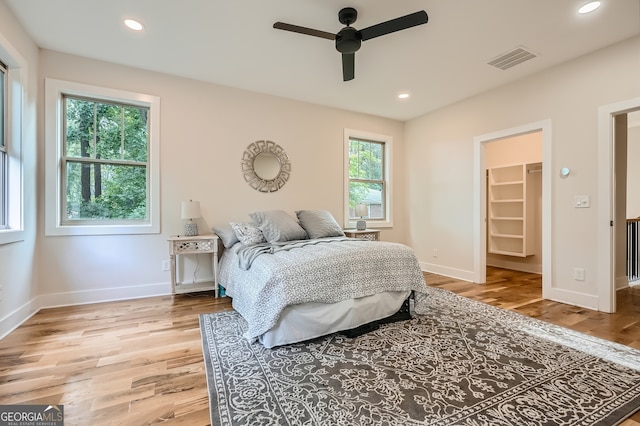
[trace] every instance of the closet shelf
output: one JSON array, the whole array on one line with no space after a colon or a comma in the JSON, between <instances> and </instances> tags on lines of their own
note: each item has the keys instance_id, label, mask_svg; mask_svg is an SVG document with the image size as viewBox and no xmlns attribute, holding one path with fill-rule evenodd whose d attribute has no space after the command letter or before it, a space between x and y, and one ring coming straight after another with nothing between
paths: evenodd
<instances>
[{"instance_id":1,"label":"closet shelf","mask_svg":"<svg viewBox=\"0 0 640 426\"><path fill-rule=\"evenodd\" d=\"M493 199L489 202L494 203L520 203L524 202L524 199Z\"/></svg>"},{"instance_id":2,"label":"closet shelf","mask_svg":"<svg viewBox=\"0 0 640 426\"><path fill-rule=\"evenodd\" d=\"M515 239L523 239L524 237L523 235L519 234L490 234L490 237L506 238Z\"/></svg>"},{"instance_id":3,"label":"closet shelf","mask_svg":"<svg viewBox=\"0 0 640 426\"><path fill-rule=\"evenodd\" d=\"M504 186L515 185L522 185L523 183L522 179L517 181L512 181L502 182L498 182L493 184L494 187Z\"/></svg>"}]
</instances>

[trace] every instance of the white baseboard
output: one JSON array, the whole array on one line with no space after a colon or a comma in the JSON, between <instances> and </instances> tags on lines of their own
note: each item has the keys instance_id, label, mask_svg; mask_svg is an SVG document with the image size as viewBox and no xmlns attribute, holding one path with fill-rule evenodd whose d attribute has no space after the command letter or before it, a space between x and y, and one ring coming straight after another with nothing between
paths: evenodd
<instances>
[{"instance_id":1,"label":"white baseboard","mask_svg":"<svg viewBox=\"0 0 640 426\"><path fill-rule=\"evenodd\" d=\"M38 296L16 309L0 320L0 340L26 321L32 316L42 309L67 306L124 300L167 295L171 294L171 283L159 283L154 284L120 287L72 292L55 293Z\"/></svg>"},{"instance_id":2,"label":"white baseboard","mask_svg":"<svg viewBox=\"0 0 640 426\"><path fill-rule=\"evenodd\" d=\"M473 271L469 271L453 268L448 267L440 265L431 264L426 262L419 262L420 267L422 271L436 274L458 279L466 281L473 282L474 280L474 275Z\"/></svg>"},{"instance_id":3,"label":"white baseboard","mask_svg":"<svg viewBox=\"0 0 640 426\"><path fill-rule=\"evenodd\" d=\"M0 340L18 327L41 309L41 307L37 305L37 298L35 298L14 310L4 317L0 319Z\"/></svg>"},{"instance_id":4,"label":"white baseboard","mask_svg":"<svg viewBox=\"0 0 640 426\"><path fill-rule=\"evenodd\" d=\"M598 296L594 295L565 290L556 288L552 288L546 291L543 289L543 298L546 299L568 304L586 308L594 310L598 310Z\"/></svg>"},{"instance_id":5,"label":"white baseboard","mask_svg":"<svg viewBox=\"0 0 640 426\"><path fill-rule=\"evenodd\" d=\"M166 295L171 293L170 283L158 283L145 285L121 287L71 292L55 293L38 296L38 299L42 299L41 304L42 308L47 308L105 302L134 299L148 297Z\"/></svg>"}]
</instances>

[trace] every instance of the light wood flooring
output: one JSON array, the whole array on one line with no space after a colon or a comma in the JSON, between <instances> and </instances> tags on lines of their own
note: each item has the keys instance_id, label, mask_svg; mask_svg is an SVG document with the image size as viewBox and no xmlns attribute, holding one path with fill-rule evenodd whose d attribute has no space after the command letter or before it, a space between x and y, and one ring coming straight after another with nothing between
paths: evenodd
<instances>
[{"instance_id":1,"label":"light wood flooring","mask_svg":"<svg viewBox=\"0 0 640 426\"><path fill-rule=\"evenodd\" d=\"M228 298L215 299L205 292L195 295L180 295L50 309L41 311L0 341L0 404L64 404L66 425L146 425L159 422L192 426L209 424L208 395L202 354L198 314L231 309ZM478 285L427 273L427 283L484 302L640 349L640 288L624 290L618 293L618 314L605 314L541 299L540 276L488 268L488 284ZM625 426L640 426L640 417L638 413L621 424Z\"/></svg>"}]
</instances>

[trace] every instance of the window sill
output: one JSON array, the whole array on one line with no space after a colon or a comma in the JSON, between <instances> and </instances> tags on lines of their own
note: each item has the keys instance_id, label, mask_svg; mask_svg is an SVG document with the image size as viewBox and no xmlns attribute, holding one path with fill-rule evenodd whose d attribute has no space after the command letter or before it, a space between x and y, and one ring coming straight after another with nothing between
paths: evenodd
<instances>
[{"instance_id":1,"label":"window sill","mask_svg":"<svg viewBox=\"0 0 640 426\"><path fill-rule=\"evenodd\" d=\"M373 220L367 220L365 219L368 229L391 228L393 227L393 222L389 221ZM345 229L356 229L357 220L350 220L346 222Z\"/></svg>"},{"instance_id":2,"label":"window sill","mask_svg":"<svg viewBox=\"0 0 640 426\"><path fill-rule=\"evenodd\" d=\"M24 241L24 236L25 232L21 228L20 230L14 229L4 229L0 231L0 245L8 244L18 242Z\"/></svg>"},{"instance_id":3,"label":"window sill","mask_svg":"<svg viewBox=\"0 0 640 426\"><path fill-rule=\"evenodd\" d=\"M47 226L45 234L47 236L78 236L101 235L124 235L147 234L159 234L160 232L159 225L102 225L98 226L94 225L81 226L77 225L71 226Z\"/></svg>"}]
</instances>

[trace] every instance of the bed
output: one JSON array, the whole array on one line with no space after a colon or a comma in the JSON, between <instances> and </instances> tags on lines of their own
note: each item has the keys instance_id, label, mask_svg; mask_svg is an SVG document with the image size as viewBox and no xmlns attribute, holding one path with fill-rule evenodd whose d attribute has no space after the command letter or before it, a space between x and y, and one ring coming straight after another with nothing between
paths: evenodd
<instances>
[{"instance_id":1,"label":"bed","mask_svg":"<svg viewBox=\"0 0 640 426\"><path fill-rule=\"evenodd\" d=\"M219 266L218 282L225 288L226 295L232 298L232 305L247 322L246 338L259 341L267 348L304 341L336 332L368 329L371 324L397 317L399 311L407 312L410 298L417 294L416 304L427 287L413 250L403 244L347 238L328 211L304 210L296 212L298 221L283 211L258 212L250 214L253 223L230 223L233 233L218 227L213 230L222 238L225 248Z\"/></svg>"}]
</instances>

